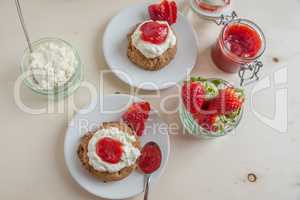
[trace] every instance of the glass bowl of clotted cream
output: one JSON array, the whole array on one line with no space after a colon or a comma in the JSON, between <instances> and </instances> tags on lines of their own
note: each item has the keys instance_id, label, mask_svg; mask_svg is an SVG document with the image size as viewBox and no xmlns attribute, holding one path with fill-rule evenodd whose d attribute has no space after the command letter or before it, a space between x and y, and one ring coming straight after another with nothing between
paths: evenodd
<instances>
[{"instance_id":1,"label":"glass bowl of clotted cream","mask_svg":"<svg viewBox=\"0 0 300 200\"><path fill-rule=\"evenodd\" d=\"M82 63L79 55L76 49L72 45L65 41L61 39L55 38L44 38L32 43L33 52L30 52L29 48L26 49L21 63L22 79L27 86L36 93L47 96L49 98L58 100L70 95L79 87L82 79Z\"/></svg>"}]
</instances>

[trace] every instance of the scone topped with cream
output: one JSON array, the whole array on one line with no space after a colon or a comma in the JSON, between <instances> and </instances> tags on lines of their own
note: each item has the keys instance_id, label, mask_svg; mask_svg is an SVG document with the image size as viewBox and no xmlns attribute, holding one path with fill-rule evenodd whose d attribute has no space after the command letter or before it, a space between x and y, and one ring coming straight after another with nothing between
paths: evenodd
<instances>
[{"instance_id":1,"label":"scone topped with cream","mask_svg":"<svg viewBox=\"0 0 300 200\"><path fill-rule=\"evenodd\" d=\"M140 154L140 143L138 138L134 134L131 128L128 127L125 123L119 122L111 122L107 123L104 123L97 131L86 134L82 139L77 152L80 160L84 167L93 175L101 180L106 182L113 181L117 181L127 177L136 167L136 162Z\"/></svg>"},{"instance_id":2,"label":"scone topped with cream","mask_svg":"<svg viewBox=\"0 0 300 200\"><path fill-rule=\"evenodd\" d=\"M128 35L129 44L127 53L130 60L137 65L142 68L146 70L158 70L169 64L176 54L177 48L177 40L176 36L167 21L157 21L149 20L144 22L140 23L134 31Z\"/></svg>"}]
</instances>

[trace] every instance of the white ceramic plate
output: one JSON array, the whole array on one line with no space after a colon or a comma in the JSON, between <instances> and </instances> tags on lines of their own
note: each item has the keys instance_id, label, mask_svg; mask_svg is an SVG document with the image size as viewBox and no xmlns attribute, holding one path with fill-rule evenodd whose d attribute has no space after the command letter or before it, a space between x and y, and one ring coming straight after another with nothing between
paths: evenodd
<instances>
[{"instance_id":1,"label":"white ceramic plate","mask_svg":"<svg viewBox=\"0 0 300 200\"><path fill-rule=\"evenodd\" d=\"M173 86L180 81L183 80L196 63L198 50L197 43L194 32L186 17L181 14L178 15L178 19L176 24L172 26L178 40L178 50L176 55L169 65L158 71L153 72L144 70L138 67L129 60L127 56L127 49L128 45L127 34L133 30L134 26L148 18L147 10L149 3L139 3L123 10L111 20L106 29L103 39L103 51L107 63L113 72L123 81L132 86L146 90L155 90L164 89Z\"/></svg>"},{"instance_id":2,"label":"white ceramic plate","mask_svg":"<svg viewBox=\"0 0 300 200\"><path fill-rule=\"evenodd\" d=\"M141 101L140 99L126 95L117 94L117 95L106 96L98 100L97 104L91 104L91 106L78 112L78 113L70 123L65 137L64 150L66 164L72 176L76 181L80 185L89 192L99 197L110 199L123 199L132 197L143 192L144 175L137 171L133 172L130 176L123 180L117 182L107 183L103 183L89 174L81 165L76 153L81 137L89 130L91 130L98 126L103 122L118 121L122 115L133 102ZM170 149L168 130L161 128L167 126L161 119L157 111L152 109L151 113L147 123L147 127L144 134L141 138L142 145L150 141L155 141L161 148L163 157L162 164L159 170L153 174L152 184L156 182L159 177L163 172L167 163ZM87 110L92 110L91 112L87 112Z\"/></svg>"}]
</instances>

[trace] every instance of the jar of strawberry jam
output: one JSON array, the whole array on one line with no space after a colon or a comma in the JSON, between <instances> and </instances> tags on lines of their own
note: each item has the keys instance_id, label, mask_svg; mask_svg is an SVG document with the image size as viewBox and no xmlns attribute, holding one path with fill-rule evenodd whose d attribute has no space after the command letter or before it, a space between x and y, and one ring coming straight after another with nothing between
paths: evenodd
<instances>
[{"instance_id":1,"label":"jar of strawberry jam","mask_svg":"<svg viewBox=\"0 0 300 200\"><path fill-rule=\"evenodd\" d=\"M214 63L217 67L225 72L230 73L235 73L239 71L241 67L251 63L258 59L264 52L266 45L265 37L261 29L253 22L249 20L245 19L234 19L225 25L222 30L218 38L216 43L212 46L211 56Z\"/></svg>"},{"instance_id":2,"label":"jar of strawberry jam","mask_svg":"<svg viewBox=\"0 0 300 200\"><path fill-rule=\"evenodd\" d=\"M222 10L229 6L231 3L231 1L229 0L195 0L195 3L197 3L199 9L202 9L203 11L210 12L217 12Z\"/></svg>"},{"instance_id":3,"label":"jar of strawberry jam","mask_svg":"<svg viewBox=\"0 0 300 200\"><path fill-rule=\"evenodd\" d=\"M205 20L207 20L211 22L215 22L219 20L221 16L231 16L233 11L232 8L232 0L189 0L189 6L193 12L201 18Z\"/></svg>"}]
</instances>

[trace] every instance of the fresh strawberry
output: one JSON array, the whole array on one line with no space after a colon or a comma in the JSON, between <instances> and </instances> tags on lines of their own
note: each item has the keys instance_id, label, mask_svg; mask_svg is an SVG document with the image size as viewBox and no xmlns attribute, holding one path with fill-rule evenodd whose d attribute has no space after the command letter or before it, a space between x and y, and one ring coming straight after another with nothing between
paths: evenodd
<instances>
[{"instance_id":1,"label":"fresh strawberry","mask_svg":"<svg viewBox=\"0 0 300 200\"><path fill-rule=\"evenodd\" d=\"M207 114L199 113L193 116L197 123L203 128L209 131L215 132L219 130L221 124L219 123L218 119L218 115L214 114Z\"/></svg>"},{"instance_id":2,"label":"fresh strawberry","mask_svg":"<svg viewBox=\"0 0 300 200\"><path fill-rule=\"evenodd\" d=\"M151 19L155 21L157 20L162 21L166 21L170 24L169 25L175 24L177 20L177 5L175 1L165 0L164 0L159 4L153 4L148 7L148 11Z\"/></svg>"},{"instance_id":3,"label":"fresh strawberry","mask_svg":"<svg viewBox=\"0 0 300 200\"><path fill-rule=\"evenodd\" d=\"M209 131L215 132L222 129L223 125L223 124L220 120L218 113L216 111L212 110L211 109L210 104L211 106L211 100L204 100L204 102L201 111L194 114L193 113L193 117L198 124L203 128Z\"/></svg>"},{"instance_id":4,"label":"fresh strawberry","mask_svg":"<svg viewBox=\"0 0 300 200\"><path fill-rule=\"evenodd\" d=\"M141 102L137 103L133 103L129 108L126 113L123 114L122 118L125 123L127 123L128 126L134 130L136 135L138 136L142 136L144 131L146 122L149 116L149 113L151 109L150 104L147 102Z\"/></svg>"},{"instance_id":5,"label":"fresh strawberry","mask_svg":"<svg viewBox=\"0 0 300 200\"><path fill-rule=\"evenodd\" d=\"M177 20L177 5L175 1L173 1L169 4L171 5L172 12L171 10L172 16L171 15L172 22L171 24L175 24Z\"/></svg>"},{"instance_id":6,"label":"fresh strawberry","mask_svg":"<svg viewBox=\"0 0 300 200\"><path fill-rule=\"evenodd\" d=\"M209 110L213 111L214 110L218 112L218 114L223 115L229 114L233 112L238 111L242 106L244 102L245 98L242 90L229 87L230 88L223 89L219 91L219 93L218 97L217 97L211 101L209 106Z\"/></svg>"},{"instance_id":7,"label":"fresh strawberry","mask_svg":"<svg viewBox=\"0 0 300 200\"><path fill-rule=\"evenodd\" d=\"M148 8L148 11L149 15L152 20L156 21L156 19L164 17L159 15L161 15L161 13L159 9L159 5L155 4L152 4L154 5L150 5Z\"/></svg>"},{"instance_id":8,"label":"fresh strawberry","mask_svg":"<svg viewBox=\"0 0 300 200\"><path fill-rule=\"evenodd\" d=\"M185 82L182 88L182 99L183 103L188 111L192 114L195 114L200 112L202 108L204 102L205 96L205 89L202 83L200 82L194 82L190 81L192 82Z\"/></svg>"}]
</instances>

